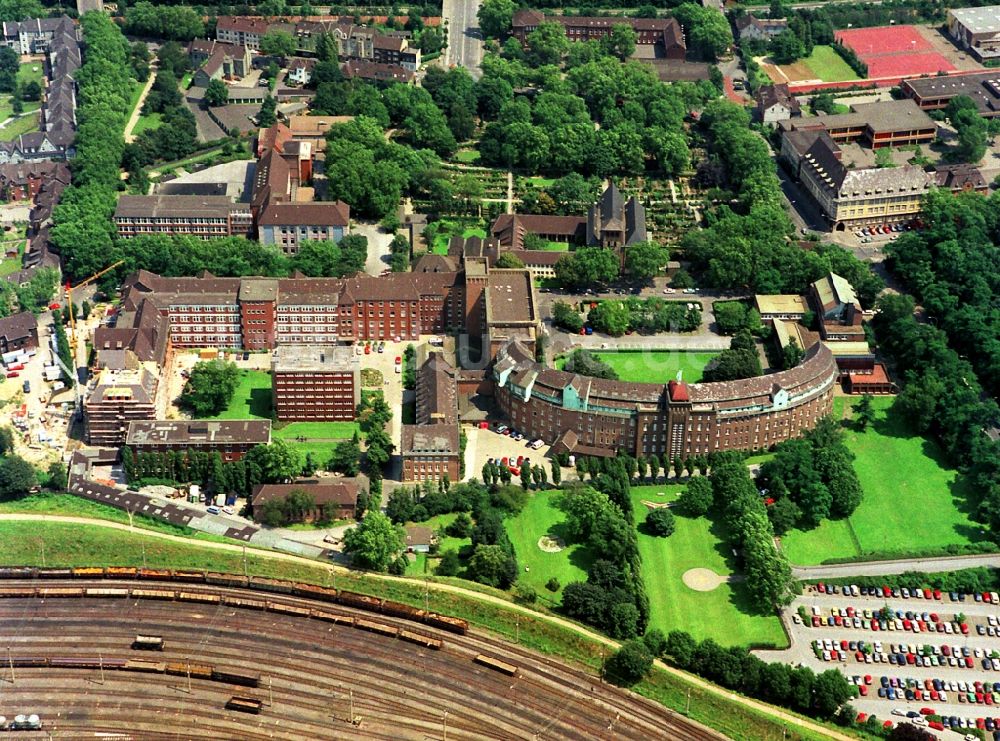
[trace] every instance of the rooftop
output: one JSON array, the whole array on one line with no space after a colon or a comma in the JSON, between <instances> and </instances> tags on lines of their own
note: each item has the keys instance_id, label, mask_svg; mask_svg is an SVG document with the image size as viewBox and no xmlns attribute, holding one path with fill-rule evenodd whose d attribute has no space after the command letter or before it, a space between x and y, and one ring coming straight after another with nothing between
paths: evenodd
<instances>
[{"instance_id":1,"label":"rooftop","mask_svg":"<svg viewBox=\"0 0 1000 741\"><path fill-rule=\"evenodd\" d=\"M318 202L305 204L291 203L270 203L261 213L258 221L260 225L281 226L291 225L298 226L348 226L350 217L350 207L342 201L333 202Z\"/></svg>"},{"instance_id":2,"label":"rooftop","mask_svg":"<svg viewBox=\"0 0 1000 741\"><path fill-rule=\"evenodd\" d=\"M536 323L537 319L530 272L525 269L491 269L488 274L488 284L486 296L486 313L487 323Z\"/></svg>"},{"instance_id":3,"label":"rooftop","mask_svg":"<svg viewBox=\"0 0 1000 741\"><path fill-rule=\"evenodd\" d=\"M350 507L355 506L357 501L359 486L355 479L341 479L336 479L314 480L316 479L296 481L290 484L260 484L254 487L252 494L252 501L254 506L259 506L265 502L278 499L283 500L294 491L302 491L312 496L317 507L330 503Z\"/></svg>"},{"instance_id":4,"label":"rooftop","mask_svg":"<svg viewBox=\"0 0 1000 741\"><path fill-rule=\"evenodd\" d=\"M799 295L755 295L754 299L757 310L760 314L805 314L808 310L808 306L804 297Z\"/></svg>"},{"instance_id":5,"label":"rooftop","mask_svg":"<svg viewBox=\"0 0 1000 741\"><path fill-rule=\"evenodd\" d=\"M318 372L329 372L349 370L353 370L359 366L359 362L351 346L279 345L275 350L272 356L272 368L275 373L303 371Z\"/></svg>"},{"instance_id":6,"label":"rooftop","mask_svg":"<svg viewBox=\"0 0 1000 741\"><path fill-rule=\"evenodd\" d=\"M126 439L126 445L152 445L161 444L182 445L186 444L223 446L234 444L268 444L270 440L271 422L266 420L134 420L129 423Z\"/></svg>"},{"instance_id":7,"label":"rooftop","mask_svg":"<svg viewBox=\"0 0 1000 741\"><path fill-rule=\"evenodd\" d=\"M911 99L851 104L851 111L847 113L808 117L793 119L788 122L790 128L798 129L817 128L822 127L827 129L856 128L867 127L875 133L880 133L907 130L937 129L935 122Z\"/></svg>"},{"instance_id":8,"label":"rooftop","mask_svg":"<svg viewBox=\"0 0 1000 741\"><path fill-rule=\"evenodd\" d=\"M230 212L238 208L229 197L223 196L169 195L159 194L150 196L132 195L123 195L119 200L115 213L115 218L142 218L146 217L157 218L169 217L200 218L227 218Z\"/></svg>"},{"instance_id":9,"label":"rooftop","mask_svg":"<svg viewBox=\"0 0 1000 741\"><path fill-rule=\"evenodd\" d=\"M967 29L973 34L988 33L1000 33L1000 5L954 9L948 12Z\"/></svg>"},{"instance_id":10,"label":"rooftop","mask_svg":"<svg viewBox=\"0 0 1000 741\"><path fill-rule=\"evenodd\" d=\"M460 433L458 424L435 424L431 425L402 425L401 436L401 455L458 455L460 446L459 441Z\"/></svg>"}]
</instances>

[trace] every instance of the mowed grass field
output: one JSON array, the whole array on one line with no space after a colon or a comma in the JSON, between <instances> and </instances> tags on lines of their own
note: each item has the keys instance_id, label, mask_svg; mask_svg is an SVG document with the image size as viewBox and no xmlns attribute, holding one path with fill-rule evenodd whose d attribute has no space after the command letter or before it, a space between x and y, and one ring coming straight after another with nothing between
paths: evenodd
<instances>
[{"instance_id":1,"label":"mowed grass field","mask_svg":"<svg viewBox=\"0 0 1000 741\"><path fill-rule=\"evenodd\" d=\"M810 55L788 65L776 65L764 62L763 67L770 77L777 82L792 82L806 80L821 80L825 82L855 80L861 79L830 45L816 45Z\"/></svg>"},{"instance_id":2,"label":"mowed grass field","mask_svg":"<svg viewBox=\"0 0 1000 741\"><path fill-rule=\"evenodd\" d=\"M644 534L641 525L649 511L642 501L665 502L675 500L684 486L671 484L667 485L632 487L632 500L636 522L639 526L638 541L642 562L642 573L650 603L650 627L664 631L685 630L697 640L712 638L724 646L756 644L771 644L782 647L787 646L787 639L777 617L753 614L748 607L748 596L742 583L723 584L711 592L696 592L683 583L683 573L694 568L708 568L723 576L733 574L734 564L729 546L720 539L720 531L709 518L694 519L676 516L676 532L665 539Z\"/></svg>"},{"instance_id":3,"label":"mowed grass field","mask_svg":"<svg viewBox=\"0 0 1000 741\"><path fill-rule=\"evenodd\" d=\"M687 382L697 382L701 380L704 369L718 353L712 352L661 351L622 351L616 352L598 351L593 354L613 368L617 373L620 380L634 382L666 382L675 378L678 371L682 371L682 379ZM561 368L564 361L559 360L556 367Z\"/></svg>"},{"instance_id":4,"label":"mowed grass field","mask_svg":"<svg viewBox=\"0 0 1000 741\"><path fill-rule=\"evenodd\" d=\"M211 419L270 419L272 407L271 376L268 372L255 370L241 369L238 385L228 408Z\"/></svg>"},{"instance_id":5,"label":"mowed grass field","mask_svg":"<svg viewBox=\"0 0 1000 741\"><path fill-rule=\"evenodd\" d=\"M847 431L848 444L856 457L854 464L864 492L864 500L848 520L824 522L820 527L808 532L792 531L782 538L782 546L793 564L816 565L828 559L856 557L869 553L910 553L985 540L982 528L970 519L973 492L957 471L948 466L938 445L933 441L912 432L901 418L889 410L894 398L882 397L874 400L877 415L875 423L862 433L852 428ZM850 418L850 407L857 403L856 399L838 399L834 413L837 418Z\"/></svg>"},{"instance_id":6,"label":"mowed grass field","mask_svg":"<svg viewBox=\"0 0 1000 741\"><path fill-rule=\"evenodd\" d=\"M504 522L508 535L515 549L520 570L518 580L534 587L541 600L550 604L558 602L563 586L574 581L586 581L587 571L594 557L587 548L579 544L571 544L559 552L547 553L539 549L539 540L546 535L563 538L564 534L561 524L565 518L564 514L556 507L554 501L559 491L538 491L533 493L521 513L516 518L507 518ZM559 580L560 590L554 593L545 588L545 583L553 577Z\"/></svg>"}]
</instances>

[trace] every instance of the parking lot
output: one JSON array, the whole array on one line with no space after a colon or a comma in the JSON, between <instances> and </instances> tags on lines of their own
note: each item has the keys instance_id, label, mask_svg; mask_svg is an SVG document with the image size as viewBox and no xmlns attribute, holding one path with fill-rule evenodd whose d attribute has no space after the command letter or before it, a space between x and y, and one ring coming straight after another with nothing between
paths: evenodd
<instances>
[{"instance_id":1,"label":"parking lot","mask_svg":"<svg viewBox=\"0 0 1000 741\"><path fill-rule=\"evenodd\" d=\"M547 458L550 446L546 443L536 450L529 447L532 439L526 438L517 440L497 432L497 424L491 421L489 430L474 426L465 428L467 436L466 459L466 477L482 479L482 466L490 459L501 460L506 457L515 467L519 457L529 457L532 465L542 465L550 481L552 461ZM563 479L572 472L569 468L562 468Z\"/></svg>"},{"instance_id":2,"label":"parking lot","mask_svg":"<svg viewBox=\"0 0 1000 741\"><path fill-rule=\"evenodd\" d=\"M782 616L793 643L788 650L756 652L762 659L806 665L819 672L835 667L859 687L859 696L851 703L861 712L890 720L929 709L946 718L954 717L963 735L971 727L991 731L1000 727L1000 717L1000 595L962 595L920 590L879 590L879 594L847 593L828 594L808 586L806 592L795 600Z\"/></svg>"}]
</instances>

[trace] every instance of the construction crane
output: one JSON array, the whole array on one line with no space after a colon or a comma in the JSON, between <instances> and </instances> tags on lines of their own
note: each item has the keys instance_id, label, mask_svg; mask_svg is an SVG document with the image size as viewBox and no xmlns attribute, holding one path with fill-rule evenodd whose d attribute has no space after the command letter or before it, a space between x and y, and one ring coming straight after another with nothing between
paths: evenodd
<instances>
[{"instance_id":1,"label":"construction crane","mask_svg":"<svg viewBox=\"0 0 1000 741\"><path fill-rule=\"evenodd\" d=\"M76 369L80 367L80 362L78 356L78 347L76 338L76 334L74 306L72 298L72 291L83 287L91 283L120 265L125 261L119 260L106 268L96 273L79 283L74 288L68 281L65 286L70 323L71 333L71 354L73 358L75 366L72 378L74 384L77 384L77 373Z\"/></svg>"}]
</instances>

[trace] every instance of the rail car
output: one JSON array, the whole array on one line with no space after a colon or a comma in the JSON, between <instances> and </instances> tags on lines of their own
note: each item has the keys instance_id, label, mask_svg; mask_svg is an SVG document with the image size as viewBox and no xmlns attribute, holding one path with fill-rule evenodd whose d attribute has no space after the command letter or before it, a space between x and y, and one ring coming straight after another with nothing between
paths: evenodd
<instances>
[{"instance_id":1,"label":"rail car","mask_svg":"<svg viewBox=\"0 0 1000 741\"><path fill-rule=\"evenodd\" d=\"M232 696L225 706L226 710L233 710L257 715L261 713L263 705L262 701L252 698L237 696Z\"/></svg>"},{"instance_id":2,"label":"rail car","mask_svg":"<svg viewBox=\"0 0 1000 741\"><path fill-rule=\"evenodd\" d=\"M517 675L518 667L498 659L483 654L479 654L474 658L474 662L488 668L510 676Z\"/></svg>"},{"instance_id":3,"label":"rail car","mask_svg":"<svg viewBox=\"0 0 1000 741\"><path fill-rule=\"evenodd\" d=\"M148 673L165 673L166 666L166 662L158 662L143 660L135 660L131 659L126 661L123 668L127 671L132 671Z\"/></svg>"},{"instance_id":4,"label":"rail car","mask_svg":"<svg viewBox=\"0 0 1000 741\"><path fill-rule=\"evenodd\" d=\"M360 629L388 637L396 637L400 629L394 626L390 626L364 619L359 619L355 620L354 626Z\"/></svg>"},{"instance_id":5,"label":"rail car","mask_svg":"<svg viewBox=\"0 0 1000 741\"><path fill-rule=\"evenodd\" d=\"M404 629L399 631L398 635L401 640L434 650L440 650L442 647L442 641Z\"/></svg>"},{"instance_id":6,"label":"rail car","mask_svg":"<svg viewBox=\"0 0 1000 741\"><path fill-rule=\"evenodd\" d=\"M195 570L153 569L129 567L78 567L70 569L58 569L12 566L0 568L0 580L7 579L110 578L114 579L133 578L145 581L166 581L211 584L215 586L246 588L282 594L289 594L326 602L334 602L354 608L419 622L446 631L464 635L468 630L468 622L463 619L422 610L400 603L350 591L333 589L292 581ZM219 604L223 596L206 592L178 591L166 589L131 588L127 593L138 599L177 600ZM43 594L30 588L18 591L13 587L0 587L0 598L35 596L77 596L68 592L60 594L54 592ZM125 590L96 594L87 589L86 596L125 597ZM235 598L225 597L226 603L256 609L265 609L248 601L244 606L233 602Z\"/></svg>"},{"instance_id":7,"label":"rail car","mask_svg":"<svg viewBox=\"0 0 1000 741\"><path fill-rule=\"evenodd\" d=\"M310 618L342 625L354 626L356 619L352 616L333 613L323 610L312 609L310 612Z\"/></svg>"},{"instance_id":8,"label":"rail car","mask_svg":"<svg viewBox=\"0 0 1000 741\"><path fill-rule=\"evenodd\" d=\"M187 662L171 662L166 664L165 673L171 675L181 676L211 680L215 668L210 665L194 664Z\"/></svg>"},{"instance_id":9,"label":"rail car","mask_svg":"<svg viewBox=\"0 0 1000 741\"><path fill-rule=\"evenodd\" d=\"M221 601L221 595L207 592L189 592L183 591L178 593L177 598L178 601L194 602L212 604L219 604Z\"/></svg>"},{"instance_id":10,"label":"rail car","mask_svg":"<svg viewBox=\"0 0 1000 741\"><path fill-rule=\"evenodd\" d=\"M300 617L310 617L310 608L287 604L279 602L267 601L267 611Z\"/></svg>"},{"instance_id":11,"label":"rail car","mask_svg":"<svg viewBox=\"0 0 1000 741\"><path fill-rule=\"evenodd\" d=\"M129 590L124 588L87 588L84 590L86 597L111 598L127 598L129 595Z\"/></svg>"},{"instance_id":12,"label":"rail car","mask_svg":"<svg viewBox=\"0 0 1000 741\"><path fill-rule=\"evenodd\" d=\"M260 682L260 674L243 674L235 671L219 669L214 669L212 673L212 679L215 681L251 687L258 687Z\"/></svg>"},{"instance_id":13,"label":"rail car","mask_svg":"<svg viewBox=\"0 0 1000 741\"><path fill-rule=\"evenodd\" d=\"M48 660L48 666L52 668L95 669L116 670L125 668L127 661L123 659L106 658L98 657L53 657Z\"/></svg>"},{"instance_id":14,"label":"rail car","mask_svg":"<svg viewBox=\"0 0 1000 741\"><path fill-rule=\"evenodd\" d=\"M263 600L258 600L233 597L227 595L222 598L225 605L247 609L262 610L260 611L266 610L267 602Z\"/></svg>"},{"instance_id":15,"label":"rail car","mask_svg":"<svg viewBox=\"0 0 1000 741\"><path fill-rule=\"evenodd\" d=\"M72 588L62 587L39 587L37 596L41 598L83 598L85 590L81 587Z\"/></svg>"},{"instance_id":16,"label":"rail car","mask_svg":"<svg viewBox=\"0 0 1000 741\"><path fill-rule=\"evenodd\" d=\"M45 667L49 666L49 661L48 657L25 656L9 656L7 660L4 664L18 668Z\"/></svg>"},{"instance_id":17,"label":"rail car","mask_svg":"<svg viewBox=\"0 0 1000 741\"><path fill-rule=\"evenodd\" d=\"M163 638L159 636L146 635L138 634L132 644L132 648L138 650L143 650L162 651L164 646Z\"/></svg>"},{"instance_id":18,"label":"rail car","mask_svg":"<svg viewBox=\"0 0 1000 741\"><path fill-rule=\"evenodd\" d=\"M137 589L133 588L130 593L133 598L140 599L147 599L173 601L176 599L177 593L171 590Z\"/></svg>"}]
</instances>

